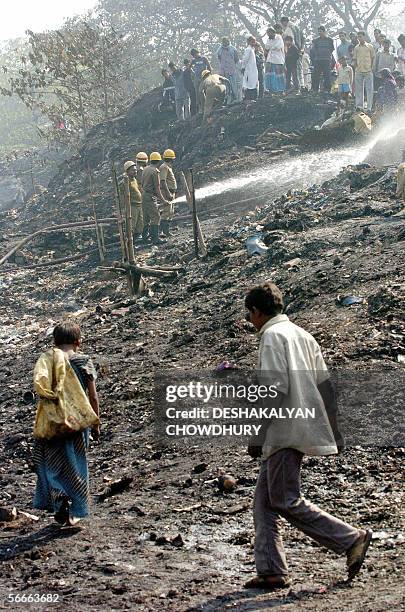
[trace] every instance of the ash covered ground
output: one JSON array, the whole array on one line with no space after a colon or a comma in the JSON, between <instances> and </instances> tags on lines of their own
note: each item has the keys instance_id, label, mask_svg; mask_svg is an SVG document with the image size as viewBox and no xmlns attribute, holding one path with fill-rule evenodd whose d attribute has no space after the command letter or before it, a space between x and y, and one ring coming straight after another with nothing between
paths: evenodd
<instances>
[{"instance_id":1,"label":"ash covered ground","mask_svg":"<svg viewBox=\"0 0 405 612\"><path fill-rule=\"evenodd\" d=\"M235 206L201 223L207 238L208 254L204 260L194 260L191 227L182 223L170 242L158 249L138 249L137 261L150 265L178 265L182 268L173 279L148 280L148 292L137 301L129 300L124 277L98 269L97 254L55 268L22 268L96 246L92 232L51 234L26 247L1 269L0 427L1 431L0 506L36 514L38 522L20 512L15 520L3 523L0 537L1 607L7 609L7 593L56 593L61 597L56 609L204 610L264 610L279 606L289 610L373 610L400 609L403 604L403 432L396 413L379 404L368 416L375 443L352 447L336 458L306 458L303 473L303 492L311 501L357 525L374 529L375 535L365 567L352 585L345 582L345 560L328 552L286 524L285 543L293 581L292 589L271 595L243 591L243 582L254 573L252 503L258 463L248 457L243 446L222 446L220 442L159 444L154 427L153 392L155 371L214 369L225 359L247 370L255 365L258 341L244 317L243 297L247 288L263 280L273 280L284 292L290 319L309 330L321 344L327 364L336 371L376 371L399 381L403 375L404 343L403 298L405 224L403 204L395 198L395 167L351 167L323 185L290 192L277 199L266 199L249 212ZM83 328L84 351L92 355L97 367L102 416L102 438L90 450L91 487L94 498L91 517L80 530L58 530L47 514L30 510L35 477L31 470L32 430L35 406L23 403L23 393L31 388L32 369L39 352L51 344L49 333L55 321L66 315L75 317ZM9 212L1 217L0 244L2 255L18 237L46 222L87 218L79 197L85 180L80 160L70 162L76 170L60 169L64 177L19 214ZM268 250L261 256L248 256L245 239L259 231ZM236 491L226 494L219 491L215 480L222 469L237 479ZM110 481L127 478L127 487L111 497L97 497ZM109 259L120 258L112 231ZM107 215L112 202L100 192L100 206ZM393 443L381 447L381 432L389 430ZM342 306L342 300L350 295L360 299L354 305Z\"/></svg>"}]
</instances>

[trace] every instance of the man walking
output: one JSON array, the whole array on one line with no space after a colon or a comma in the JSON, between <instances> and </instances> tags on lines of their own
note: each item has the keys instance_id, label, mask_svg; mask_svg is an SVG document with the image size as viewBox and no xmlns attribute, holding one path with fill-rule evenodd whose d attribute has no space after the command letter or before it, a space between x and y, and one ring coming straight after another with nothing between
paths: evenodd
<instances>
[{"instance_id":1,"label":"man walking","mask_svg":"<svg viewBox=\"0 0 405 612\"><path fill-rule=\"evenodd\" d=\"M249 319L259 332L260 338L258 373L260 384L277 385L277 398L267 401L265 408L274 409L274 414L289 413L286 409L311 407L315 412L316 418L274 418L266 420L262 425L258 437L251 439L248 451L252 457L262 457L262 464L256 487L254 503L255 543L255 557L257 576L246 583L245 587L272 590L289 586L290 582L280 529L280 516L320 544L339 554L346 554L349 579L353 579L358 573L364 561L372 536L371 532L358 529L316 507L301 496L300 487L300 473L304 455L335 455L344 444L337 427L337 410L329 375L318 344L308 332L292 323L282 312L284 307L282 295L277 286L271 283L266 283L250 290L245 299Z\"/></svg>"},{"instance_id":2,"label":"man walking","mask_svg":"<svg viewBox=\"0 0 405 612\"><path fill-rule=\"evenodd\" d=\"M375 50L373 46L366 41L366 35L364 31L358 33L359 44L353 49L353 65L355 72L355 92L356 108L364 110L364 90L366 91L367 101L367 109L371 112L373 105L374 87L373 70L373 66L375 55Z\"/></svg>"},{"instance_id":3,"label":"man walking","mask_svg":"<svg viewBox=\"0 0 405 612\"><path fill-rule=\"evenodd\" d=\"M237 84L237 67L239 63L239 57L236 48L231 45L228 38L224 37L221 45L218 50L217 55L220 65L220 69L219 74L229 80L231 86L232 96L232 101L237 101L238 97Z\"/></svg>"},{"instance_id":4,"label":"man walking","mask_svg":"<svg viewBox=\"0 0 405 612\"><path fill-rule=\"evenodd\" d=\"M312 49L313 53L314 71L312 81L312 87L313 91L318 92L319 90L321 76L323 76L324 91L330 92L331 86L331 71L334 48L334 40L326 35L326 29L323 25L318 28L319 37L314 40Z\"/></svg>"}]
</instances>

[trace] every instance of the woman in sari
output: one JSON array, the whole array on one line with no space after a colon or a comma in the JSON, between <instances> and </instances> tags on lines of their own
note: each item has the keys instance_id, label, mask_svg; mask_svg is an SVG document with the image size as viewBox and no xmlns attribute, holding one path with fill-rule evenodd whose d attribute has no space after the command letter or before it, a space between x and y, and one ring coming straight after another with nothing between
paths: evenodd
<instances>
[{"instance_id":1,"label":"woman in sari","mask_svg":"<svg viewBox=\"0 0 405 612\"><path fill-rule=\"evenodd\" d=\"M49 439L36 437L34 445L34 464L37 475L37 482L33 507L53 512L55 520L62 525L74 525L89 514L89 481L87 455L89 442L90 426L83 430L54 436ZM95 382L96 372L91 359L78 351L81 343L81 332L78 324L67 322L56 326L53 332L54 343L57 350L45 354L38 360L34 374L37 391L39 385L48 386L48 398L54 391L60 371L65 372L67 368L72 367L71 377L60 381L65 385L72 380L71 389L64 389L64 393L74 398L75 384L80 393L76 393L76 397L83 399L83 391L87 397L95 417L92 433L96 440L99 436L99 427L98 423L99 405ZM45 363L48 363L49 379L47 382ZM40 373L38 365L42 359L42 368ZM47 357L48 361L43 360Z\"/></svg>"}]
</instances>

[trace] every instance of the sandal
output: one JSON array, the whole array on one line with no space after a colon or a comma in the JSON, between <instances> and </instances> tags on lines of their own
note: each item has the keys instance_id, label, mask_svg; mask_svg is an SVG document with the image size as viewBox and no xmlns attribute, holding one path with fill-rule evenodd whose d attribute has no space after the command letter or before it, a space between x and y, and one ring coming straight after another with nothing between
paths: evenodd
<instances>
[{"instance_id":1,"label":"sandal","mask_svg":"<svg viewBox=\"0 0 405 612\"><path fill-rule=\"evenodd\" d=\"M290 587L291 581L288 577L282 576L256 576L245 583L244 588L249 589L261 589L269 591Z\"/></svg>"},{"instance_id":2,"label":"sandal","mask_svg":"<svg viewBox=\"0 0 405 612\"><path fill-rule=\"evenodd\" d=\"M355 543L349 550L347 553L347 561L348 579L351 580L358 574L364 562L366 554L371 542L372 538L372 532L368 529Z\"/></svg>"}]
</instances>

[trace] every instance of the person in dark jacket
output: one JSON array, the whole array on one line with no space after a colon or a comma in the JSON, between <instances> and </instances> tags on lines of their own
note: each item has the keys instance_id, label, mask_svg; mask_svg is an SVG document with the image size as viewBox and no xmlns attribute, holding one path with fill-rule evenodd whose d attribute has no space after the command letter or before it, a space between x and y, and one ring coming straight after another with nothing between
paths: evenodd
<instances>
[{"instance_id":1,"label":"person in dark jacket","mask_svg":"<svg viewBox=\"0 0 405 612\"><path fill-rule=\"evenodd\" d=\"M195 116L197 113L197 98L195 86L195 75L194 71L191 66L191 61L187 59L184 59L183 66L184 66L183 71L184 85L189 94L190 98L190 108L191 116Z\"/></svg>"},{"instance_id":2,"label":"person in dark jacket","mask_svg":"<svg viewBox=\"0 0 405 612\"><path fill-rule=\"evenodd\" d=\"M324 90L330 92L331 86L331 71L334 48L334 40L326 35L326 29L324 26L320 26L318 30L320 36L314 40L312 51L312 54L314 70L312 82L312 87L313 91L318 92L321 78L323 75Z\"/></svg>"},{"instance_id":3,"label":"person in dark jacket","mask_svg":"<svg viewBox=\"0 0 405 612\"><path fill-rule=\"evenodd\" d=\"M298 64L300 57L300 52L294 43L292 36L285 36L286 62L286 89L287 91L291 89L291 82L295 91L299 91Z\"/></svg>"}]
</instances>

